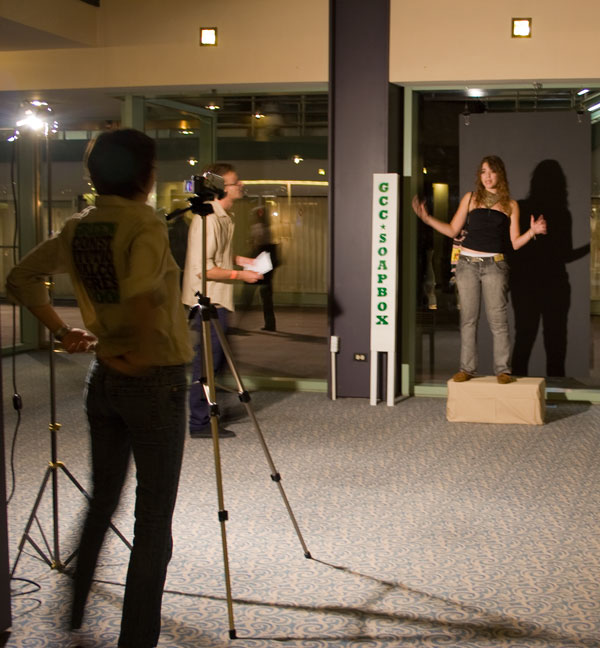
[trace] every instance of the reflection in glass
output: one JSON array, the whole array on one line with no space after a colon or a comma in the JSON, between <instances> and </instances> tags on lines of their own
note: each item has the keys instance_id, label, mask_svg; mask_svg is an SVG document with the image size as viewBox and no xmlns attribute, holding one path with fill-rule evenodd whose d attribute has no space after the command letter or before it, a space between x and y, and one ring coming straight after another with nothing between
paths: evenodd
<instances>
[{"instance_id":1,"label":"reflection in glass","mask_svg":"<svg viewBox=\"0 0 600 648\"><path fill-rule=\"evenodd\" d=\"M248 255L257 249L251 230L256 223L256 208L261 207L268 213L270 244L275 247L279 265L273 274L271 286L276 331L266 330L260 291L245 297L243 284L237 285L235 295L238 314L233 318L234 328L230 341L240 372L245 376L321 379L327 378L327 259L328 227L327 182L291 180L259 181L245 179L252 171L252 161L245 161L243 178L247 195L236 204L234 246L237 254ZM82 158L88 142L96 133L91 131L60 133L51 143L53 164L52 230L58 232L69 217L86 207L93 199L83 171ZM198 137L181 134L178 128L150 131L157 139L159 154L155 203L160 216L187 204L186 180L199 171L188 164L190 156L200 157ZM10 196L10 164L0 163L0 242L2 253L0 279L3 290L6 276L13 264L14 210ZM82 326L68 275L54 276L54 300L66 322L73 326ZM183 264L187 239L187 228L192 215L188 212L184 217L169 224L173 252L179 264ZM12 308L4 300L2 307L3 344L7 345L12 338ZM47 187L42 183L41 220L47 224Z\"/></svg>"}]
</instances>

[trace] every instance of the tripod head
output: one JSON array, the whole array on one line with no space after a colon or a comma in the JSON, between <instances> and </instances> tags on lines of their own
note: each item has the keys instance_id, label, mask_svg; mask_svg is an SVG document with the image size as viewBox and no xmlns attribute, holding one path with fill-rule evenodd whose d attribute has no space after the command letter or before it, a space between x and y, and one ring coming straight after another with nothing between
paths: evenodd
<instances>
[{"instance_id":1,"label":"tripod head","mask_svg":"<svg viewBox=\"0 0 600 648\"><path fill-rule=\"evenodd\" d=\"M224 179L220 176L211 172L206 172L201 176L196 175L192 176L193 190L194 196L188 199L189 205L188 207L177 209L166 215L166 220L168 221L181 215L188 211L205 217L213 211L212 206L206 203L208 201L225 197L224 183Z\"/></svg>"},{"instance_id":2,"label":"tripod head","mask_svg":"<svg viewBox=\"0 0 600 648\"><path fill-rule=\"evenodd\" d=\"M191 306L188 316L188 321L193 322L196 316L197 311L200 310L203 320L209 320L213 316L217 317L216 312L216 307L211 302L210 298L198 291L194 294L197 298L197 304Z\"/></svg>"}]
</instances>

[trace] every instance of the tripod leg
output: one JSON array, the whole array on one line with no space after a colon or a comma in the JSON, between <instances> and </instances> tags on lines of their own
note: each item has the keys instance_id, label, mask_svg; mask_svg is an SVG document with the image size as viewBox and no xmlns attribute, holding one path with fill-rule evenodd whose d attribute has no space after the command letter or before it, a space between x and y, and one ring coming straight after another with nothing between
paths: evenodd
<instances>
[{"instance_id":1,"label":"tripod leg","mask_svg":"<svg viewBox=\"0 0 600 648\"><path fill-rule=\"evenodd\" d=\"M73 475L60 460L48 466L26 526L19 544L17 555L11 571L11 579L14 575L26 542L30 544L49 567L53 569L62 569L68 565L78 552L74 552L63 562L57 560L56 555L53 554L37 516L37 512L49 481L50 477L54 477L58 469L62 470L69 479L86 498L90 500L90 496ZM37 523L39 531L46 546L47 554L30 535L30 531L35 521ZM131 551L132 545L112 522L109 526L113 531ZM57 507L57 502L53 500L53 505ZM53 481L53 488L56 489Z\"/></svg>"},{"instance_id":2,"label":"tripod leg","mask_svg":"<svg viewBox=\"0 0 600 648\"><path fill-rule=\"evenodd\" d=\"M33 540L29 534L33 522L37 519L36 515L47 485L48 481L53 470L49 465L44 476L33 507L26 526L19 544L17 556L13 565L11 572L11 578L13 577L18 563L22 554L25 542L29 542L45 562L52 568L54 563L54 558L51 554L49 558Z\"/></svg>"},{"instance_id":3,"label":"tripod leg","mask_svg":"<svg viewBox=\"0 0 600 648\"><path fill-rule=\"evenodd\" d=\"M86 499L90 502L91 497L74 476L62 462L58 461L56 466L61 469L64 473ZM133 547L127 539L111 521L109 527L127 547L131 551ZM67 566L73 559L77 553L76 549L64 562L64 566Z\"/></svg>"},{"instance_id":4,"label":"tripod leg","mask_svg":"<svg viewBox=\"0 0 600 648\"><path fill-rule=\"evenodd\" d=\"M236 638L236 633L234 625L233 607L226 530L226 523L229 513L225 510L219 441L218 406L216 402L216 393L214 379L214 370L210 328L210 316L209 309L202 309L202 330L204 349L204 360L206 381L203 385L206 399L209 405L211 430L212 435L218 502L218 517L220 525L224 565L224 569L230 638Z\"/></svg>"},{"instance_id":5,"label":"tripod leg","mask_svg":"<svg viewBox=\"0 0 600 648\"><path fill-rule=\"evenodd\" d=\"M230 369L235 379L238 390L240 400L243 404L254 426L271 472L271 478L277 485L281 496L299 540L306 558L312 558L312 557L307 547L281 482L281 476L275 466L270 452L251 405L251 397L244 387L240 376L235 365L231 351L225 335L218 319L213 318L213 323Z\"/></svg>"}]
</instances>

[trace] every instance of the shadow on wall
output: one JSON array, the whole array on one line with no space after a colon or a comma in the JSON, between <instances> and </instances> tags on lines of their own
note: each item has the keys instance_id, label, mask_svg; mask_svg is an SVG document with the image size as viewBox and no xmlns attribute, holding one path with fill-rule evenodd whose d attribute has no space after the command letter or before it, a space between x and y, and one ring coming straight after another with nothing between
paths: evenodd
<instances>
[{"instance_id":1,"label":"shadow on wall","mask_svg":"<svg viewBox=\"0 0 600 648\"><path fill-rule=\"evenodd\" d=\"M520 201L520 229L522 233L529 229L531 214L536 218L543 214L547 222L548 231L546 235L538 237L511 255L510 263L511 271L510 287L515 320L515 338L512 362L513 374L526 376L533 347L541 324L546 361L546 375L550 377L564 377L568 335L567 329L568 317L571 301L571 288L566 265L590 253L589 243L573 250L572 237L572 217L568 207L568 193L566 177L562 168L556 160L548 159L539 163L533 172L528 197Z\"/></svg>"}]
</instances>

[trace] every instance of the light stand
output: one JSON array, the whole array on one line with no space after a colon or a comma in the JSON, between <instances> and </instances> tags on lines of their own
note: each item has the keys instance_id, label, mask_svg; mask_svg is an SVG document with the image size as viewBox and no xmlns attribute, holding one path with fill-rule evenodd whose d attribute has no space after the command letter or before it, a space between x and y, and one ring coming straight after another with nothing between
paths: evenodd
<instances>
[{"instance_id":1,"label":"light stand","mask_svg":"<svg viewBox=\"0 0 600 648\"><path fill-rule=\"evenodd\" d=\"M189 316L191 321L196 316L196 312L199 308L202 326L204 376L200 379L209 408L211 431L213 444L218 504L218 518L220 522L230 639L236 639L236 632L234 622L229 563L225 522L229 519L224 503L219 437L219 408L216 397L213 356L211 342L211 323L214 328L224 352L225 357L236 382L238 394L254 426L271 472L271 479L276 483L306 558L312 558L304 540L282 485L281 476L275 466L251 404L251 397L243 385L228 343L218 318L217 310L206 295L206 218L212 211L212 205L205 202L206 194L190 199L190 207L178 210L168 215L167 220L190 210L202 218L202 259L201 292L197 292L198 304L191 309ZM215 190L216 195L222 197L223 193Z\"/></svg>"},{"instance_id":2,"label":"light stand","mask_svg":"<svg viewBox=\"0 0 600 648\"><path fill-rule=\"evenodd\" d=\"M27 541L47 565L52 569L63 571L76 554L76 550L65 559L61 559L59 512L59 483L58 479L59 471L63 472L74 486L90 501L91 497L62 461L58 460L58 443L57 434L61 427L60 423L56 422L56 393L54 336L50 332L49 339L49 377L50 413L51 419L49 425L50 436L51 456L49 464L44 476L18 548L18 552L11 571L12 579ZM52 541L51 544L38 518L38 510L49 483L51 487L52 503ZM44 132L46 149L48 233L49 238L53 235L52 218L50 140L47 127ZM45 546L45 551L32 536L30 532L35 521ZM112 522L109 526L131 551L132 546ZM53 283L51 276L46 283L52 301L52 293ZM39 175L39 168L35 171Z\"/></svg>"}]
</instances>

